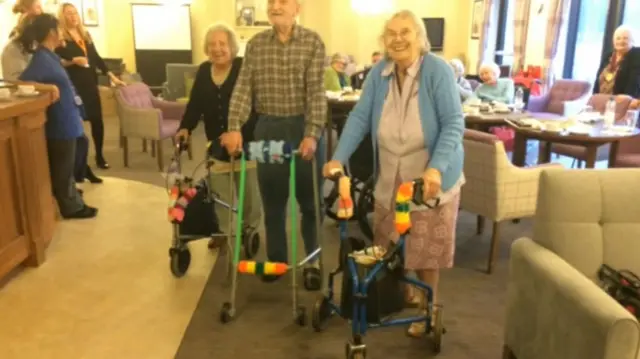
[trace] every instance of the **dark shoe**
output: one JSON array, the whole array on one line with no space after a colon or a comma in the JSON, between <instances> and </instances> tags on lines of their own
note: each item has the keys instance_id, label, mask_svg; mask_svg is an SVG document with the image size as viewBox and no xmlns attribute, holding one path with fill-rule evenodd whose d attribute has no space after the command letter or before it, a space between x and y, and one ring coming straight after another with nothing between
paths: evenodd
<instances>
[{"instance_id":1,"label":"dark shoe","mask_svg":"<svg viewBox=\"0 0 640 359\"><path fill-rule=\"evenodd\" d=\"M99 209L85 205L82 209L74 213L69 215L63 216L64 219L87 219L96 217L98 210Z\"/></svg>"},{"instance_id":2,"label":"dark shoe","mask_svg":"<svg viewBox=\"0 0 640 359\"><path fill-rule=\"evenodd\" d=\"M109 169L110 167L109 165L104 158L100 157L96 157L96 164L98 168L103 169Z\"/></svg>"},{"instance_id":3,"label":"dark shoe","mask_svg":"<svg viewBox=\"0 0 640 359\"><path fill-rule=\"evenodd\" d=\"M86 175L86 179L89 180L90 183L94 184L98 184L103 183L103 180L95 175L89 166L87 166Z\"/></svg>"}]
</instances>

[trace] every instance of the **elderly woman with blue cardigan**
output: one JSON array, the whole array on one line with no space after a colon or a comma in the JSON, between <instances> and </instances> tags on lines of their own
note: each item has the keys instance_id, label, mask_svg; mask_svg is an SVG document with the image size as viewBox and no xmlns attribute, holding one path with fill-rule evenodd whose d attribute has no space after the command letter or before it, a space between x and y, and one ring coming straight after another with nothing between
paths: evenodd
<instances>
[{"instance_id":1,"label":"elderly woman with blue cardigan","mask_svg":"<svg viewBox=\"0 0 640 359\"><path fill-rule=\"evenodd\" d=\"M364 137L370 133L373 142L376 179L374 194L376 205L374 215L374 239L377 245L385 246L398 238L394 228L395 194L400 184L418 178L424 179L425 200L441 199L434 209L416 206L411 211L412 230L407 240L405 250L405 269L416 273L421 280L432 286L436 298L440 269L453 267L456 226L461 187L464 183L463 166L463 144L464 122L459 94L452 69L444 60L429 52L430 47L423 22L410 11L402 11L395 14L386 23L382 37L386 54L385 59L373 67L366 80L360 100L348 118L332 160L325 165L323 172L326 177L346 164ZM408 301L426 311L425 301L422 294L412 295L408 290ZM412 336L422 336L425 331L426 323L413 323L407 333Z\"/></svg>"},{"instance_id":2,"label":"elderly woman with blue cardigan","mask_svg":"<svg viewBox=\"0 0 640 359\"><path fill-rule=\"evenodd\" d=\"M506 104L510 104L514 102L515 88L513 80L509 78L500 78L500 69L498 65L494 63L486 63L481 65L478 72L482 84L477 87L472 97L477 98L486 102L498 102Z\"/></svg>"}]
</instances>

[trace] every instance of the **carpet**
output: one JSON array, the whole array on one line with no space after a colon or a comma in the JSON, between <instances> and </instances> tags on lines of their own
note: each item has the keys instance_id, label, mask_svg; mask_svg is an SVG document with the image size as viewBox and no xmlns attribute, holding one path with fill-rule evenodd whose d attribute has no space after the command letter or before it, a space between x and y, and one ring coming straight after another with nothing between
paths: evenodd
<instances>
[{"instance_id":1,"label":"carpet","mask_svg":"<svg viewBox=\"0 0 640 359\"><path fill-rule=\"evenodd\" d=\"M229 299L228 290L224 285L225 269L225 258L220 258L213 270L176 355L177 359L231 358L235 357L244 358L278 359L287 357L301 359L345 359L344 347L350 335L349 325L339 317L333 318L325 332L315 333L311 326L301 327L293 323L291 301L290 278L284 278L277 282L266 284L253 277L240 276L237 297L238 314L235 320L227 324L221 324L219 320L220 307ZM442 273L440 297L445 309L444 321L448 332L445 336L442 351L437 357L444 359L493 359L501 357L509 245L515 239L531 232L531 221L523 221L518 224L505 223L500 248L500 258L493 276L484 273L489 246L489 233L479 236L475 235L475 217L463 212L459 220L455 267ZM398 358L434 358L429 339L408 338L405 334L405 326L371 330L365 338L369 359ZM327 222L324 226L324 252L328 270L334 268L337 262L338 241L336 227ZM301 302L307 306L310 321L310 312L319 294L304 291L300 293ZM338 280L336 288L341 288Z\"/></svg>"}]
</instances>

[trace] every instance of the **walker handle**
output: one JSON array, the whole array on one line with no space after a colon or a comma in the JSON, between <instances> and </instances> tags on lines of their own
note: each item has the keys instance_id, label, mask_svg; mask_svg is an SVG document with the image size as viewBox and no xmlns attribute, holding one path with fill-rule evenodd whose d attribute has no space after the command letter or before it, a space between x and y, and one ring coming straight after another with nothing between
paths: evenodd
<instances>
[{"instance_id":1,"label":"walker handle","mask_svg":"<svg viewBox=\"0 0 640 359\"><path fill-rule=\"evenodd\" d=\"M423 205L427 207L432 209L438 207L440 203L440 197L433 199L433 202L424 200L424 181L421 177L413 180L413 191L412 202L417 205Z\"/></svg>"}]
</instances>

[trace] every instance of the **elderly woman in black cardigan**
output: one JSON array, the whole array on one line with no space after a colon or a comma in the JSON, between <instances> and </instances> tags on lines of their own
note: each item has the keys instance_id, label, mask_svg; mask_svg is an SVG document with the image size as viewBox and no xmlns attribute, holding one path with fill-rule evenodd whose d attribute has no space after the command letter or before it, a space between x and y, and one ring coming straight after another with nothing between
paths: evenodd
<instances>
[{"instance_id":1,"label":"elderly woman in black cardigan","mask_svg":"<svg viewBox=\"0 0 640 359\"><path fill-rule=\"evenodd\" d=\"M631 106L637 108L639 103L640 95L640 47L636 47L632 30L625 26L621 26L614 32L613 43L614 50L609 54L603 57L601 65L598 71L594 87L594 93L601 93L613 95L630 96L635 99Z\"/></svg>"},{"instance_id":2,"label":"elderly woman in black cardigan","mask_svg":"<svg viewBox=\"0 0 640 359\"><path fill-rule=\"evenodd\" d=\"M228 153L220 144L220 137L227 131L229 104L242 64L242 59L237 57L239 46L236 34L231 28L223 24L215 24L209 28L205 36L203 49L209 59L201 64L196 74L185 113L176 137L181 140L186 140L201 120L203 122L207 139L211 142L209 155L219 161L226 162L230 160ZM247 172L247 181L245 189L243 228L243 233L247 235L252 233L259 226L261 219L261 204L254 170ZM230 193L228 175L215 174L210 180L211 186L220 195L222 200L228 203L233 203L232 199L227 197ZM253 128L255 124L255 115L242 127L243 137L249 141L253 138ZM208 243L210 248L218 247L223 243L215 238ZM232 230L225 228L228 222L223 216L221 223L222 231ZM236 188L239 176L235 176Z\"/></svg>"}]
</instances>

